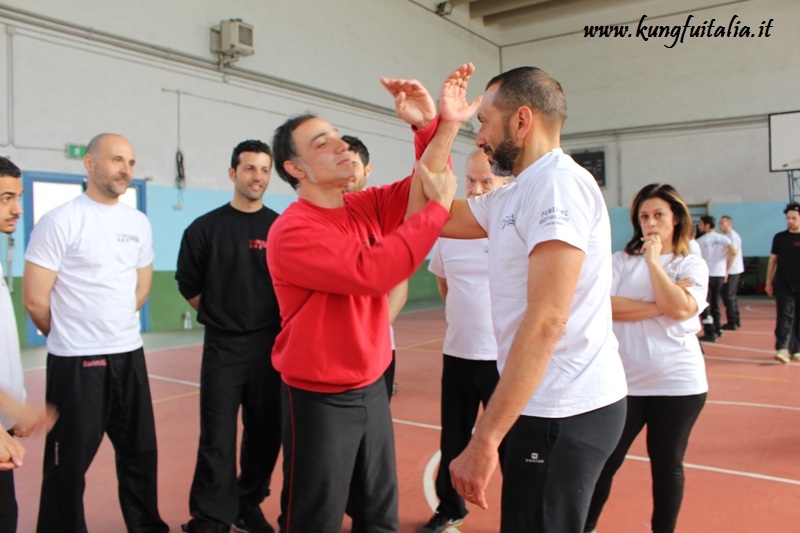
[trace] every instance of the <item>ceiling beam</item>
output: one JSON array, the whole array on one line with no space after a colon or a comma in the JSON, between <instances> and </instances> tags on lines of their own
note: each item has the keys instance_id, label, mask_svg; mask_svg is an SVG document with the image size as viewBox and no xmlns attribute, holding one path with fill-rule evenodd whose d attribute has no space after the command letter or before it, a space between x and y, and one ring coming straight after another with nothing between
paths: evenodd
<instances>
[{"instance_id":1,"label":"ceiling beam","mask_svg":"<svg viewBox=\"0 0 800 533\"><path fill-rule=\"evenodd\" d=\"M506 12L518 9L550 2L554 0L475 0L469 3L470 14L470 18L474 19Z\"/></svg>"}]
</instances>

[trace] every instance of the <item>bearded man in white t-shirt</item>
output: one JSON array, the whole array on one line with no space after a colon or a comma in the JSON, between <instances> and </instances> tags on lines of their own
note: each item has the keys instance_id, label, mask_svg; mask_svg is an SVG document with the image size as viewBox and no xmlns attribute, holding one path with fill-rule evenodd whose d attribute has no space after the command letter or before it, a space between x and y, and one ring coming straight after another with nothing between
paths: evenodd
<instances>
[{"instance_id":1,"label":"bearded man in white t-shirt","mask_svg":"<svg viewBox=\"0 0 800 533\"><path fill-rule=\"evenodd\" d=\"M128 531L168 532L169 528L157 510L157 453L154 417L137 311L147 299L151 285L154 255L151 226L145 214L118 201L134 176L135 152L126 138L115 134L101 134L91 139L83 162L88 176L85 193L46 213L33 229L25 255L23 282L24 305L36 327L47 337L46 401L57 408L60 416L45 442L43 474L37 532L86 531L83 501L85 475L104 436L108 434L116 455L119 499Z\"/></svg>"},{"instance_id":2,"label":"bearded man in white t-shirt","mask_svg":"<svg viewBox=\"0 0 800 533\"><path fill-rule=\"evenodd\" d=\"M608 456L617 444L625 417L626 381L611 324L611 234L607 208L595 179L560 149L560 134L566 115L566 101L560 84L541 69L521 66L491 79L477 113L481 127L475 143L488 154L495 170L517 176L513 182L489 195L454 202L441 236L455 238L489 238L489 272L493 322L497 339L500 380L466 450L450 464L453 485L464 499L486 509L485 488L498 463L497 448L505 436L505 451L500 532L505 533L544 531L581 533L594 485ZM440 99L443 117L447 108L467 108L465 79L459 89Z\"/></svg>"}]
</instances>

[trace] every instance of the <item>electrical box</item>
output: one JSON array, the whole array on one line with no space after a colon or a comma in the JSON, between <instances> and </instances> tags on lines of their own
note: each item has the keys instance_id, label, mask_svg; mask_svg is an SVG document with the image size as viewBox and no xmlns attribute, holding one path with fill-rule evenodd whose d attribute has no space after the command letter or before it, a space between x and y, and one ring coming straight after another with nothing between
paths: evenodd
<instances>
[{"instance_id":1,"label":"electrical box","mask_svg":"<svg viewBox=\"0 0 800 533\"><path fill-rule=\"evenodd\" d=\"M253 25L245 23L240 19L231 19L220 22L219 27L212 28L211 43L211 51L214 53L220 53L226 56L243 56L254 54Z\"/></svg>"}]
</instances>

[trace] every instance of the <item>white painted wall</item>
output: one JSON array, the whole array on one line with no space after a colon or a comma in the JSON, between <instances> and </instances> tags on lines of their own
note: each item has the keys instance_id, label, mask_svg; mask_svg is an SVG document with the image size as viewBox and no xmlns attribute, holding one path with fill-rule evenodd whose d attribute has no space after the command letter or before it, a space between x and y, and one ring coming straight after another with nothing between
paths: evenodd
<instances>
[{"instance_id":1,"label":"white painted wall","mask_svg":"<svg viewBox=\"0 0 800 533\"><path fill-rule=\"evenodd\" d=\"M229 190L226 172L232 147L244 138L259 138L270 143L273 130L290 115L311 111L328 119L343 132L361 136L374 155L374 183L389 182L409 173L413 156L410 132L395 118L328 99L318 99L238 77L236 69L265 74L390 110L393 101L378 82L381 75L419 78L435 94L447 73L464 61L473 61L479 68L473 89L477 95L487 80L499 71L498 48L407 1L344 0L336 3L307 0L254 1L174 0L165 1L75 0L67 2L12 0L3 5L41 15L26 21L0 4L0 27L6 35L0 39L0 71L9 73L0 87L0 124L12 124L0 130L0 151L8 154L24 169L83 174L82 162L64 157L66 143L86 144L94 134L108 130L129 136L137 152L137 177L150 177L156 185L171 185L176 174L175 153L179 146L184 154L188 187ZM227 18L241 18L255 26L255 55L239 59L229 76L202 66L187 66L143 52L134 52L69 34L73 25L165 48L211 62L215 56L209 52L210 28ZM454 161L459 169L473 142L467 137L459 139ZM270 187L270 194L295 194L276 175ZM42 27L46 19L54 19L50 28Z\"/></svg>"},{"instance_id":2,"label":"white painted wall","mask_svg":"<svg viewBox=\"0 0 800 533\"><path fill-rule=\"evenodd\" d=\"M733 17L756 30L763 20L774 19L770 38L687 38L673 48L666 48L674 39L605 38L584 38L584 31L503 49L502 69L531 64L545 69L563 84L570 113L565 129L565 147L606 147L609 180L604 192L609 205L628 206L637 190L649 182L660 181L674 184L690 202L732 202L787 201L787 175L769 173L767 114L800 109L800 33L796 32L800 14L800 3L789 0L751 0L650 20L647 24L684 25L689 14L696 25L715 17L717 25L729 23ZM631 31L635 32L638 21L631 21ZM674 125L665 131L663 125Z\"/></svg>"}]
</instances>

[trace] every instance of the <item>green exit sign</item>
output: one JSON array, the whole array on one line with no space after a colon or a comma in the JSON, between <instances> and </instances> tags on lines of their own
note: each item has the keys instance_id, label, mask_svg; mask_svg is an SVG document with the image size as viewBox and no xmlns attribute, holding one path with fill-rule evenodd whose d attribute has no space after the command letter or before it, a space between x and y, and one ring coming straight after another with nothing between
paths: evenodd
<instances>
[{"instance_id":1,"label":"green exit sign","mask_svg":"<svg viewBox=\"0 0 800 533\"><path fill-rule=\"evenodd\" d=\"M87 145L68 144L66 149L68 158L79 159L83 158L86 153L87 149Z\"/></svg>"}]
</instances>

